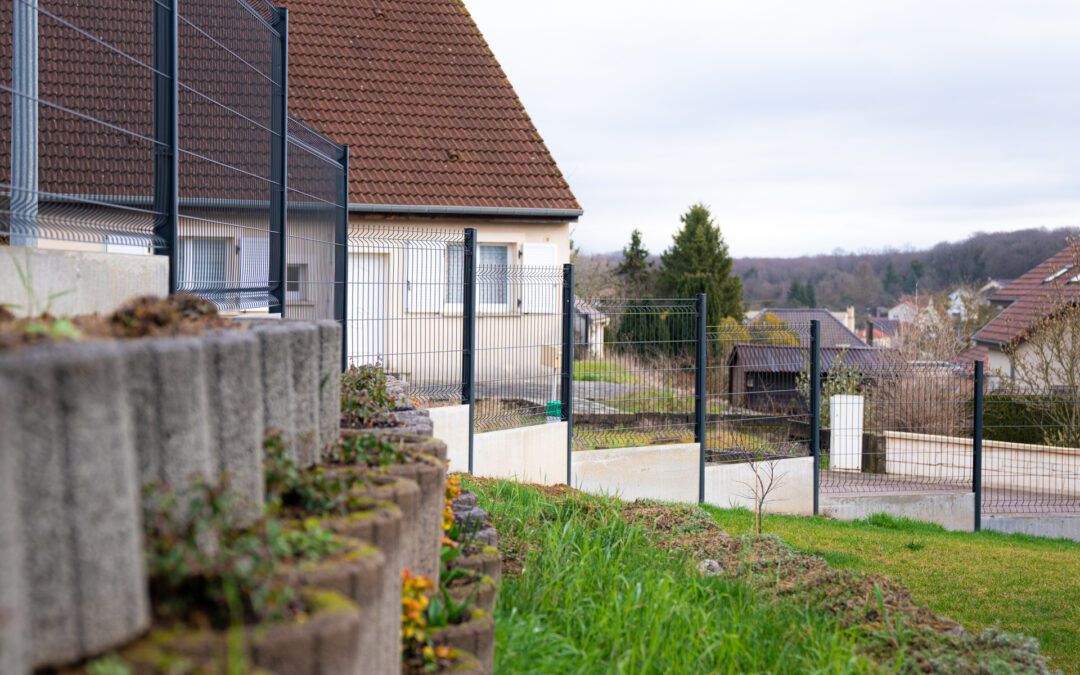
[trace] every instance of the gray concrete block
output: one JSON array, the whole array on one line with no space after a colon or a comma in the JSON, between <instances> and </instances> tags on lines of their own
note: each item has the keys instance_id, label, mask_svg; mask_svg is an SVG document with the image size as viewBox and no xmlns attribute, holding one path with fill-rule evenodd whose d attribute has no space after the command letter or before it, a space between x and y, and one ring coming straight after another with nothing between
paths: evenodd
<instances>
[{"instance_id":1,"label":"gray concrete block","mask_svg":"<svg viewBox=\"0 0 1080 675\"><path fill-rule=\"evenodd\" d=\"M149 613L142 554L138 480L125 365L119 348L113 344L80 343L37 348L0 358L0 375L11 381L17 414L12 441L18 450L17 488L23 556L23 580L26 585L26 628L29 663L36 667L61 664L123 644L149 627Z\"/></svg>"},{"instance_id":2,"label":"gray concrete block","mask_svg":"<svg viewBox=\"0 0 1080 675\"><path fill-rule=\"evenodd\" d=\"M262 388L260 342L256 335L243 331L221 331L206 335L205 340L208 362L207 391L211 445L216 472L229 472L232 486L243 505L242 512L246 518L254 519L262 514L265 496L263 461L264 423L263 408L259 403L259 393Z\"/></svg>"},{"instance_id":3,"label":"gray concrete block","mask_svg":"<svg viewBox=\"0 0 1080 675\"><path fill-rule=\"evenodd\" d=\"M297 461L301 467L311 466L319 462L319 414L320 404L318 387L320 366L319 332L315 324L307 322L287 322L291 340L293 424L294 438L293 444L296 449Z\"/></svg>"},{"instance_id":4,"label":"gray concrete block","mask_svg":"<svg viewBox=\"0 0 1080 675\"><path fill-rule=\"evenodd\" d=\"M217 472L211 452L207 390L207 357L203 342L195 338L138 340L120 343L126 362L129 375L128 382L141 484L164 482L176 487L185 487L195 474L210 478Z\"/></svg>"},{"instance_id":5,"label":"gray concrete block","mask_svg":"<svg viewBox=\"0 0 1080 675\"><path fill-rule=\"evenodd\" d=\"M260 369L262 385L261 394L265 429L269 433L280 433L294 460L299 459L295 455L293 417L292 336L288 326L278 321L249 322L252 331L259 341L261 349Z\"/></svg>"},{"instance_id":6,"label":"gray concrete block","mask_svg":"<svg viewBox=\"0 0 1080 675\"><path fill-rule=\"evenodd\" d=\"M318 388L319 396L319 448L320 452L337 440L340 426L340 405L341 359L343 339L343 328L335 321L318 321L320 358Z\"/></svg>"},{"instance_id":7,"label":"gray concrete block","mask_svg":"<svg viewBox=\"0 0 1080 675\"><path fill-rule=\"evenodd\" d=\"M16 478L18 470L16 448L13 442L15 434L13 421L15 400L6 384L0 380L0 674L22 675L28 671L23 652L24 638L25 603L23 597L25 587L22 580L22 560L23 552L18 525L18 499L16 491Z\"/></svg>"}]
</instances>

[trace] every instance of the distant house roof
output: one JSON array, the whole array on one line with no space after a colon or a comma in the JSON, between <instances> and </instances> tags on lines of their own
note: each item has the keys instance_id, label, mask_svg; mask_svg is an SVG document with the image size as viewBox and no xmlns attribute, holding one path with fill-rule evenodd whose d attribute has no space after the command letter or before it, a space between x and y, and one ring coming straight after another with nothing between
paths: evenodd
<instances>
[{"instance_id":1,"label":"distant house roof","mask_svg":"<svg viewBox=\"0 0 1080 675\"><path fill-rule=\"evenodd\" d=\"M1021 339L1032 325L1062 307L1065 303L1077 301L1080 296L1080 284L1072 280L1080 278L1080 244L1073 243L994 294L990 299L995 302L1009 303L1004 310L982 328L974 337L978 343L1004 345Z\"/></svg>"},{"instance_id":2,"label":"distant house roof","mask_svg":"<svg viewBox=\"0 0 1080 675\"><path fill-rule=\"evenodd\" d=\"M781 373L799 373L806 367L806 347L797 346L739 343L735 345L728 360L728 366L739 366L754 372ZM892 366L900 361L897 350L862 346L847 348L830 347L821 349L821 365L822 373L829 373L842 357L842 365L857 367L863 371Z\"/></svg>"},{"instance_id":3,"label":"distant house roof","mask_svg":"<svg viewBox=\"0 0 1080 675\"><path fill-rule=\"evenodd\" d=\"M820 328L821 348L828 348L844 346L857 346L862 344L862 340L827 310L819 308L765 308L760 311L755 320L759 319L766 314L771 314L787 323L804 338L804 343L809 345L809 323L813 320L820 320Z\"/></svg>"},{"instance_id":4,"label":"distant house roof","mask_svg":"<svg viewBox=\"0 0 1080 675\"><path fill-rule=\"evenodd\" d=\"M605 325L610 322L610 317L598 309L595 305L580 297L575 295L574 300L576 313L582 316L588 317L590 321L600 322Z\"/></svg>"},{"instance_id":5,"label":"distant house roof","mask_svg":"<svg viewBox=\"0 0 1080 675\"><path fill-rule=\"evenodd\" d=\"M963 365L973 364L976 361L987 361L989 349L986 345L977 345L963 352L952 358L953 362Z\"/></svg>"},{"instance_id":6,"label":"distant house roof","mask_svg":"<svg viewBox=\"0 0 1080 675\"><path fill-rule=\"evenodd\" d=\"M925 294L916 296L915 294L902 294L899 304L907 304L917 309L921 309L931 305L932 303L932 296Z\"/></svg>"},{"instance_id":7,"label":"distant house roof","mask_svg":"<svg viewBox=\"0 0 1080 675\"><path fill-rule=\"evenodd\" d=\"M875 340L880 338L882 339L890 337L889 335L881 330L875 326L873 330L873 336ZM857 336L865 342L866 340L866 329L864 328L857 331Z\"/></svg>"},{"instance_id":8,"label":"distant house roof","mask_svg":"<svg viewBox=\"0 0 1080 675\"><path fill-rule=\"evenodd\" d=\"M895 337L898 333L900 329L900 320L890 319L886 317L873 317L871 320L876 331L879 331L890 337Z\"/></svg>"},{"instance_id":9,"label":"distant house roof","mask_svg":"<svg viewBox=\"0 0 1080 675\"><path fill-rule=\"evenodd\" d=\"M576 218L581 213L579 204L507 78L467 10L459 0L283 0L289 8L289 109L334 140L350 146L349 202L354 210L398 212L482 214L517 210L514 215Z\"/></svg>"}]
</instances>

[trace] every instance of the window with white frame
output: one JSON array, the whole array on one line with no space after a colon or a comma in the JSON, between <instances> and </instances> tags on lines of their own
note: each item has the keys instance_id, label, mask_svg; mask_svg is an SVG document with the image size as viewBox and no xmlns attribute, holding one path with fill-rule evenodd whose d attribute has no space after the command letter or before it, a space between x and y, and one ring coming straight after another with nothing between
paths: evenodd
<instances>
[{"instance_id":1,"label":"window with white frame","mask_svg":"<svg viewBox=\"0 0 1080 675\"><path fill-rule=\"evenodd\" d=\"M477 301L479 311L508 311L510 301L509 266L511 245L503 244L478 244L477 249ZM447 286L444 302L452 308L461 308L463 296L464 244L450 244L446 250L446 270Z\"/></svg>"},{"instance_id":2,"label":"window with white frame","mask_svg":"<svg viewBox=\"0 0 1080 675\"><path fill-rule=\"evenodd\" d=\"M228 283L229 277L230 260L233 246L231 237L181 237L178 256L179 276L180 283L185 289L194 291L220 289Z\"/></svg>"}]
</instances>

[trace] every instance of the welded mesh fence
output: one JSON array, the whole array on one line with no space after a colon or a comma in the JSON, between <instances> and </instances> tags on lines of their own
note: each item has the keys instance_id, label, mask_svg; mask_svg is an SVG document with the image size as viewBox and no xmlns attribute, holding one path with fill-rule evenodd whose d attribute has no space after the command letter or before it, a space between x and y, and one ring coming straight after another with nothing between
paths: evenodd
<instances>
[{"instance_id":1,"label":"welded mesh fence","mask_svg":"<svg viewBox=\"0 0 1080 675\"><path fill-rule=\"evenodd\" d=\"M136 9L122 0L96 0L76 3L57 0L6 0L0 3L0 243L36 247L41 240L63 240L91 246L95 249L140 254L165 243L154 235L154 223L161 215L154 202L155 156L163 147L155 135L153 102L156 77L153 22L156 13L152 2Z\"/></svg>"},{"instance_id":2,"label":"welded mesh fence","mask_svg":"<svg viewBox=\"0 0 1080 675\"><path fill-rule=\"evenodd\" d=\"M285 318L310 320L331 319L343 321L345 309L345 277L340 268L345 264L347 243L346 149L324 137L291 116L288 120L288 202L285 253L286 266L285 283Z\"/></svg>"},{"instance_id":3,"label":"welded mesh fence","mask_svg":"<svg viewBox=\"0 0 1080 675\"><path fill-rule=\"evenodd\" d=\"M707 401L706 418L706 462L726 463L764 461L810 455L811 421L809 404L810 324L783 323L758 325L752 322L744 325L729 324L711 328L708 333Z\"/></svg>"},{"instance_id":4,"label":"welded mesh fence","mask_svg":"<svg viewBox=\"0 0 1080 675\"><path fill-rule=\"evenodd\" d=\"M510 255L510 247L479 246L479 256L476 271L476 305L475 432L484 432L539 424L559 419L564 269L560 266L528 266L491 263Z\"/></svg>"},{"instance_id":5,"label":"welded mesh fence","mask_svg":"<svg viewBox=\"0 0 1080 675\"><path fill-rule=\"evenodd\" d=\"M695 392L697 332L697 315L696 299L595 298L578 300L575 307L573 380L575 404L573 438L573 450L582 450L695 442Z\"/></svg>"},{"instance_id":6,"label":"welded mesh fence","mask_svg":"<svg viewBox=\"0 0 1080 675\"><path fill-rule=\"evenodd\" d=\"M348 241L346 347L348 365L381 364L388 374L406 381L410 385L411 395L426 407L460 403L462 394L462 343L465 267L465 236L463 230L442 230L417 228L364 226L350 229Z\"/></svg>"},{"instance_id":7,"label":"welded mesh fence","mask_svg":"<svg viewBox=\"0 0 1080 675\"><path fill-rule=\"evenodd\" d=\"M1002 390L987 393L984 403L982 454L983 513L988 514L1017 514L1080 513L1080 393L1071 388L1062 387L1035 392Z\"/></svg>"},{"instance_id":8,"label":"welded mesh fence","mask_svg":"<svg viewBox=\"0 0 1080 675\"><path fill-rule=\"evenodd\" d=\"M280 264L275 264L275 253L280 256L282 180L284 124L284 47L281 32L273 24L277 11L260 0L251 3L234 0L199 0L181 3L179 14L178 63L178 163L177 290L198 293L224 309L268 307L275 303L271 293L281 280Z\"/></svg>"},{"instance_id":9,"label":"welded mesh fence","mask_svg":"<svg viewBox=\"0 0 1080 675\"><path fill-rule=\"evenodd\" d=\"M171 289L199 294L225 310L266 309L298 318L341 318L343 305L334 272L341 266L345 202L343 149L285 114L286 55L284 14L263 0L157 0L137 6L118 0L92 0L76 3L53 0L4 0L0 12L0 245L69 247L129 254L165 253L173 257ZM286 215L294 230L284 239ZM295 185L283 190L287 171Z\"/></svg>"},{"instance_id":10,"label":"welded mesh fence","mask_svg":"<svg viewBox=\"0 0 1080 675\"><path fill-rule=\"evenodd\" d=\"M876 363L856 367L854 363L832 361L827 374L825 364L830 360L823 355L823 367L821 403L822 450L821 465L821 489L822 493L960 492L973 490L973 376L971 370L949 363Z\"/></svg>"}]
</instances>

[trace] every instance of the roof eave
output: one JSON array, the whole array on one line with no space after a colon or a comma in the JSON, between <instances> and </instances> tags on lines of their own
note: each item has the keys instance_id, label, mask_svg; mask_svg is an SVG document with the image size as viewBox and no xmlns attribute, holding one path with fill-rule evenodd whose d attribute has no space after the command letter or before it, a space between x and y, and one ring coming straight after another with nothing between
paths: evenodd
<instances>
[{"instance_id":1,"label":"roof eave","mask_svg":"<svg viewBox=\"0 0 1080 675\"><path fill-rule=\"evenodd\" d=\"M583 213L583 209L567 209L500 207L420 205L397 205L350 203L348 208L350 213L402 215L445 216L454 216L458 217L469 216L484 218L518 218L543 219L575 222Z\"/></svg>"}]
</instances>

